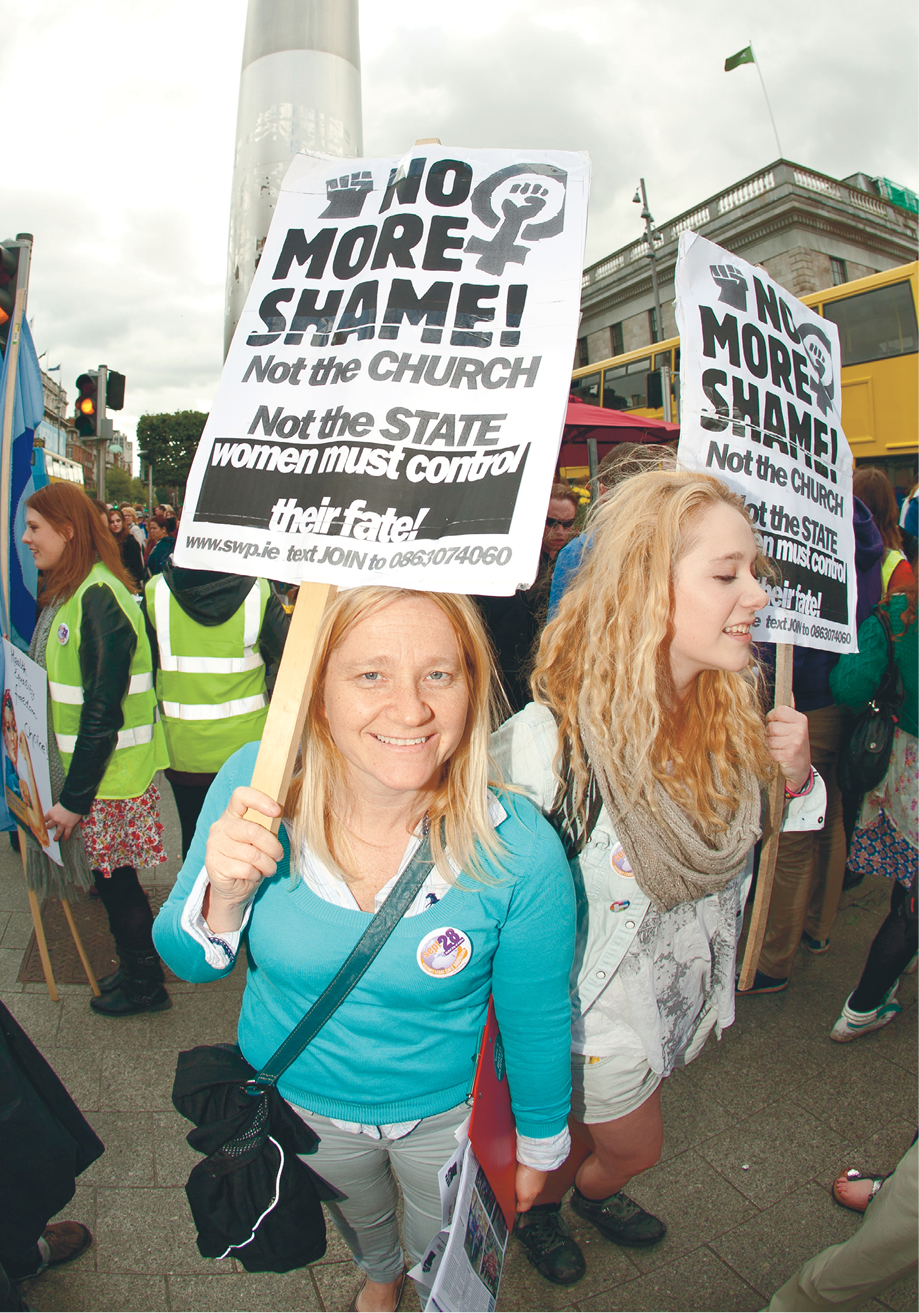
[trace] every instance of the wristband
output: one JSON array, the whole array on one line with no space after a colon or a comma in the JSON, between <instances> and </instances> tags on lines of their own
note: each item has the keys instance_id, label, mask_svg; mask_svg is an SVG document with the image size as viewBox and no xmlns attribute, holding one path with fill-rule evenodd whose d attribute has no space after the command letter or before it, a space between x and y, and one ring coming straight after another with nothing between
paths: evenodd
<instances>
[{"instance_id":1,"label":"wristband","mask_svg":"<svg viewBox=\"0 0 919 1313\"><path fill-rule=\"evenodd\" d=\"M791 789L786 780L785 787L785 797L792 799L803 797L810 793L814 785L815 777L815 771L811 765L807 779L803 787L797 791Z\"/></svg>"}]
</instances>

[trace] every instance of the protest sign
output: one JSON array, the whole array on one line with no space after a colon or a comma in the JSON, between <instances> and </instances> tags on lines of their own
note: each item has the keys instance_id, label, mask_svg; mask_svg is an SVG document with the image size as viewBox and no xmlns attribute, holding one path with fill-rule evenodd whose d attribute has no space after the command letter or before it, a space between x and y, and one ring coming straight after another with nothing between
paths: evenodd
<instances>
[{"instance_id":1,"label":"protest sign","mask_svg":"<svg viewBox=\"0 0 919 1313\"><path fill-rule=\"evenodd\" d=\"M175 558L180 565L344 586L373 583L467 593L509 594L535 577L547 502L564 421L577 326L589 179L587 157L570 152L455 149L420 143L402 158L331 161L302 153L291 163L191 472Z\"/></svg>"},{"instance_id":2,"label":"protest sign","mask_svg":"<svg viewBox=\"0 0 919 1313\"><path fill-rule=\"evenodd\" d=\"M5 797L10 810L21 824L29 829L47 855L58 865L62 865L59 845L50 837L43 816L51 806L52 798L48 760L47 673L5 638L3 644L5 674L2 707L2 730Z\"/></svg>"},{"instance_id":3,"label":"protest sign","mask_svg":"<svg viewBox=\"0 0 919 1313\"><path fill-rule=\"evenodd\" d=\"M837 327L794 298L768 275L691 231L681 234L676 272L677 318L681 342L681 431L678 456L682 465L717 475L743 496L751 519L776 570L775 578L761 580L771 600L754 622L754 639L840 652L856 651L852 455L841 426L841 363Z\"/></svg>"}]
</instances>

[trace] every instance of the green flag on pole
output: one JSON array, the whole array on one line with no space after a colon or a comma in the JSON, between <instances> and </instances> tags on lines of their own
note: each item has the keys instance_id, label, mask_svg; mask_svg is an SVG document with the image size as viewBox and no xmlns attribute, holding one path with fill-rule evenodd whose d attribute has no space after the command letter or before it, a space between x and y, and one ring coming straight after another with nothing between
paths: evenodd
<instances>
[{"instance_id":1,"label":"green flag on pole","mask_svg":"<svg viewBox=\"0 0 919 1313\"><path fill-rule=\"evenodd\" d=\"M755 62L752 46L748 46L726 60L724 66L724 71L729 72L741 65Z\"/></svg>"}]
</instances>

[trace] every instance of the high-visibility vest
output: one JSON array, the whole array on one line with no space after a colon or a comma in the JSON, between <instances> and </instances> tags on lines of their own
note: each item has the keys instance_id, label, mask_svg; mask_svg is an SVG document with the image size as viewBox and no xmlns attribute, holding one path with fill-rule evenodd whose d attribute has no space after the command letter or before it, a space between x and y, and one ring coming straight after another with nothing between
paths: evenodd
<instances>
[{"instance_id":1,"label":"high-visibility vest","mask_svg":"<svg viewBox=\"0 0 919 1313\"><path fill-rule=\"evenodd\" d=\"M145 590L148 617L156 631L159 654L156 689L164 723L172 766L178 770L199 773L215 773L238 748L261 737L268 709L264 662L256 647L270 594L268 581L256 578L241 607L224 623L211 626L201 625L187 615L171 592L164 576L160 573L149 580Z\"/></svg>"},{"instance_id":2,"label":"high-visibility vest","mask_svg":"<svg viewBox=\"0 0 919 1313\"><path fill-rule=\"evenodd\" d=\"M46 659L54 734L65 771L69 770L80 727L84 695L79 655L84 595L88 588L101 583L108 587L136 633L137 641L130 668L130 681L122 701L124 721L96 796L102 799L122 799L138 797L148 788L156 771L169 765L168 752L155 698L151 652L140 608L128 591L103 564L97 562L73 596L58 609L46 647Z\"/></svg>"},{"instance_id":3,"label":"high-visibility vest","mask_svg":"<svg viewBox=\"0 0 919 1313\"><path fill-rule=\"evenodd\" d=\"M888 549L885 554L881 569L882 585L882 594L886 594L890 585L891 578L898 565L907 559L905 555L895 549Z\"/></svg>"}]
</instances>

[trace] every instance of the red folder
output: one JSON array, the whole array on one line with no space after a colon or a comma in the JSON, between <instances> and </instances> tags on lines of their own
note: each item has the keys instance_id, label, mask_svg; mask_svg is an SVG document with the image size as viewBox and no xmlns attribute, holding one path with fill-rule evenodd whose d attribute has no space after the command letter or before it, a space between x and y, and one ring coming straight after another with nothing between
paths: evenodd
<instances>
[{"instance_id":1,"label":"red folder","mask_svg":"<svg viewBox=\"0 0 919 1313\"><path fill-rule=\"evenodd\" d=\"M473 1087L473 1103L469 1131L469 1137L478 1160L501 1208L509 1229L513 1227L516 1210L516 1131L505 1068L504 1053L493 1004L491 999Z\"/></svg>"}]
</instances>

